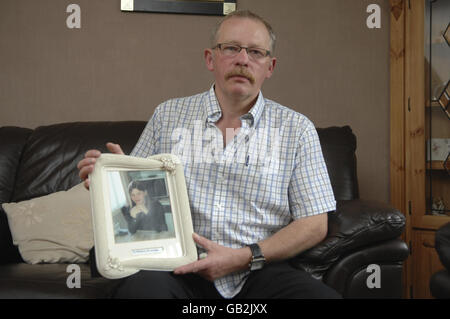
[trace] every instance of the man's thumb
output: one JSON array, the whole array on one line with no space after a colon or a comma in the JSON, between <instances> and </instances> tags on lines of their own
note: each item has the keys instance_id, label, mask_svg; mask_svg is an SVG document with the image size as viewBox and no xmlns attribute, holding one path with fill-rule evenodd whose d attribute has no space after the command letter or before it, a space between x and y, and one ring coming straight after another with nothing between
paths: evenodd
<instances>
[{"instance_id":1,"label":"man's thumb","mask_svg":"<svg viewBox=\"0 0 450 319\"><path fill-rule=\"evenodd\" d=\"M201 236L196 233L193 233L193 238L195 242L203 248L207 250L209 250L211 249L211 245L213 242L204 237Z\"/></svg>"}]
</instances>

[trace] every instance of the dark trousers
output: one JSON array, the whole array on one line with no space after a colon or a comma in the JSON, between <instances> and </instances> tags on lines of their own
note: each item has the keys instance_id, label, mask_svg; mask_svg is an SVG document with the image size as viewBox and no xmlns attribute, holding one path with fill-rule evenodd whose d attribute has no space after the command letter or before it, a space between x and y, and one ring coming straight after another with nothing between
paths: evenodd
<instances>
[{"instance_id":1,"label":"dark trousers","mask_svg":"<svg viewBox=\"0 0 450 319\"><path fill-rule=\"evenodd\" d=\"M251 273L240 293L233 298L240 299L270 299L275 298L296 299L317 298L330 299L341 298L337 292L320 281L311 277L307 272L293 268L288 262L282 262L278 263L268 264L262 269ZM213 283L195 274L179 275L175 275L171 272L147 271L141 271L134 275L123 279L115 294L114 298L158 298L170 299L174 298L179 299L221 299L222 297L218 292Z\"/></svg>"}]
</instances>

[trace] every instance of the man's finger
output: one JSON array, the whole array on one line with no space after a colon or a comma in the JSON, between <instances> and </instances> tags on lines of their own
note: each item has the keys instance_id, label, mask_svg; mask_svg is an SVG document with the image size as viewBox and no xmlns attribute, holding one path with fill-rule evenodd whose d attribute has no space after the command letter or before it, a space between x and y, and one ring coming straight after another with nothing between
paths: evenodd
<instances>
[{"instance_id":1,"label":"man's finger","mask_svg":"<svg viewBox=\"0 0 450 319\"><path fill-rule=\"evenodd\" d=\"M85 179L84 182L84 186L88 191L89 189L90 183L89 179Z\"/></svg>"},{"instance_id":2,"label":"man's finger","mask_svg":"<svg viewBox=\"0 0 450 319\"><path fill-rule=\"evenodd\" d=\"M84 157L86 158L93 157L97 158L101 156L101 152L99 150L91 149L93 150L89 150L86 152Z\"/></svg>"},{"instance_id":3,"label":"man's finger","mask_svg":"<svg viewBox=\"0 0 450 319\"><path fill-rule=\"evenodd\" d=\"M174 270L174 274L178 275L190 273L196 273L201 271L206 268L208 262L204 259L202 259L183 266L181 266L177 268Z\"/></svg>"},{"instance_id":4,"label":"man's finger","mask_svg":"<svg viewBox=\"0 0 450 319\"><path fill-rule=\"evenodd\" d=\"M119 144L117 144L109 142L109 143L106 144L106 146L111 153L116 154L124 155L124 153Z\"/></svg>"},{"instance_id":5,"label":"man's finger","mask_svg":"<svg viewBox=\"0 0 450 319\"><path fill-rule=\"evenodd\" d=\"M78 165L77 163L77 167L80 171L84 166L94 165L96 161L96 158L91 157L87 157L79 161Z\"/></svg>"},{"instance_id":6,"label":"man's finger","mask_svg":"<svg viewBox=\"0 0 450 319\"><path fill-rule=\"evenodd\" d=\"M89 166L84 166L79 172L79 177L83 180L87 179L89 174L93 172L94 168L94 165L87 165Z\"/></svg>"}]
</instances>

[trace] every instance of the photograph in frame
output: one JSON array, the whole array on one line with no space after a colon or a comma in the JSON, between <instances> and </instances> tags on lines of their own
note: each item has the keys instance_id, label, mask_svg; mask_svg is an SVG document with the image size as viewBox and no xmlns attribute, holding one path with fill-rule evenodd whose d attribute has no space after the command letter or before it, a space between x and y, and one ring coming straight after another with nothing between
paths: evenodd
<instances>
[{"instance_id":1,"label":"photograph in frame","mask_svg":"<svg viewBox=\"0 0 450 319\"><path fill-rule=\"evenodd\" d=\"M170 271L180 266L197 260L197 253L195 244L192 238L193 227L183 170L181 163L176 156L169 154L163 154L152 156L148 158L138 158L124 155L102 154L95 164L94 172L90 176L90 187L92 207L95 250L97 268L102 276L113 279L125 277L142 270L155 270Z\"/></svg>"}]
</instances>

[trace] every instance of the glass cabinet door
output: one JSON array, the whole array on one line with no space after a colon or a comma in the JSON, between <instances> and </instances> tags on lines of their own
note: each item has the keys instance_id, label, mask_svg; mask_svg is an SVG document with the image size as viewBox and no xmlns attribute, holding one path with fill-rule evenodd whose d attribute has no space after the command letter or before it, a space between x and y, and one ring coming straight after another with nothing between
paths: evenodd
<instances>
[{"instance_id":1,"label":"glass cabinet door","mask_svg":"<svg viewBox=\"0 0 450 319\"><path fill-rule=\"evenodd\" d=\"M450 150L450 115L449 111L450 97L450 0L425 0L424 34L425 70L425 100L426 150L426 214L436 216L450 216L450 162L449 158Z\"/></svg>"}]
</instances>

